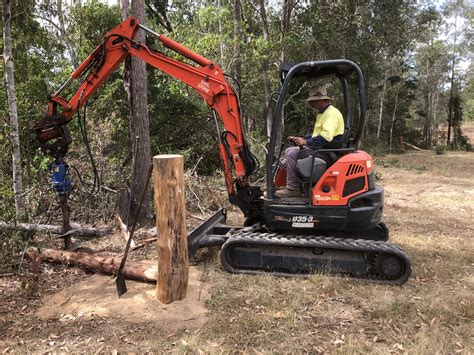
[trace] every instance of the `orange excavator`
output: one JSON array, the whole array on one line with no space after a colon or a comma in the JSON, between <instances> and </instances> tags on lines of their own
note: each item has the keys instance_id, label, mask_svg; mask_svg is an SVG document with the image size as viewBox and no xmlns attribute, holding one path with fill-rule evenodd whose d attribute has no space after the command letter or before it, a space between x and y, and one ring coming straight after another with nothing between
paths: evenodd
<instances>
[{"instance_id":1,"label":"orange excavator","mask_svg":"<svg viewBox=\"0 0 474 355\"><path fill-rule=\"evenodd\" d=\"M250 150L245 138L238 94L219 65L165 36L143 25L135 17L130 17L105 35L102 42L71 75L70 79L50 98L47 114L34 127L42 151L54 157L53 170L53 186L63 200L69 194L70 184L65 156L72 140L67 126L74 116L106 79L129 55L133 56L187 84L201 96L213 112L219 141L218 148L230 203L240 208L245 217L244 226L238 227L226 225L226 210L222 209L188 235L188 246L191 257L200 247L221 246L220 258L224 267L232 273L256 274L267 273L285 276L309 274L318 270L385 284L404 284L411 274L410 260L401 248L388 242L388 229L382 221L383 189L376 185L373 160L369 154L357 148L365 123L365 94L363 73L356 64L348 60L315 61L280 66L281 86L274 112L272 129L266 161L266 191L250 184L249 177L258 170L259 163ZM332 164L311 156L298 160L297 167L305 193L298 197L279 198L273 194L278 187L285 184L285 172L277 142L280 135L283 108L292 80L315 80L332 75L341 81L344 100L345 134L341 144L323 150L332 158ZM141 30L155 37L167 48L178 53L193 64L173 58L136 40L136 33ZM357 82L359 116L357 129L352 128L349 82ZM59 95L74 80L82 80L79 87L68 100Z\"/></svg>"}]
</instances>

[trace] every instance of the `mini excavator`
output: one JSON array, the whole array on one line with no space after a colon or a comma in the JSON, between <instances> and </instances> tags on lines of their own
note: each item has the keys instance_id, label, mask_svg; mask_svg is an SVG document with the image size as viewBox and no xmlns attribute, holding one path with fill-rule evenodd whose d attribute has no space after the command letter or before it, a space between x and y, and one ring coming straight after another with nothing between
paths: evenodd
<instances>
[{"instance_id":1,"label":"mini excavator","mask_svg":"<svg viewBox=\"0 0 474 355\"><path fill-rule=\"evenodd\" d=\"M133 56L187 84L201 96L213 112L219 141L218 148L230 203L236 205L244 214L245 222L243 227L227 226L226 221L226 210L222 209L188 235L189 255L193 256L200 248L220 246L220 258L225 269L232 273L251 274L267 273L284 276L303 275L321 271L384 284L400 285L406 282L411 273L411 263L405 252L399 247L388 242L389 232L382 220L384 190L376 185L373 158L357 148L364 128L366 110L364 80L361 69L351 61L343 59L305 62L294 65L281 65L280 70L281 86L276 104L266 160L266 190L250 184L249 179L258 169L258 161L250 151L245 138L238 94L218 64L196 53L177 42L143 25L134 17L130 17L104 35L102 43L94 50L50 99L47 115L33 127L42 151L54 157L53 186L62 198L68 194L70 185L65 157L72 139L67 126L75 114L127 56ZM336 77L342 85L345 128L343 143L323 150L333 158L333 164L326 166L326 162L310 156L299 160L297 165L305 192L299 197L279 198L273 194L279 186L284 186L286 177L277 138L281 132L284 103L289 91L290 82L295 79L316 80L325 77ZM162 45L184 57L184 61L173 58L136 40L136 33L141 30L157 38ZM351 127L352 120L349 83L355 83L358 100L358 123L355 129ZM60 93L75 79L83 81L69 99L61 98Z\"/></svg>"}]
</instances>

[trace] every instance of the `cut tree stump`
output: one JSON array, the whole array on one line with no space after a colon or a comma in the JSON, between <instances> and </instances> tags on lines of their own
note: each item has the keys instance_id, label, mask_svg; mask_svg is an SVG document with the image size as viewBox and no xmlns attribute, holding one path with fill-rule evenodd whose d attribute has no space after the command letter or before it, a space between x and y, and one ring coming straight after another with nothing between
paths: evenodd
<instances>
[{"instance_id":1,"label":"cut tree stump","mask_svg":"<svg viewBox=\"0 0 474 355\"><path fill-rule=\"evenodd\" d=\"M184 168L183 157L179 155L158 155L153 158L154 197L156 213L156 225L158 232L158 268L157 297L160 302L167 304L177 300L182 300L186 295L189 271L185 207L184 184Z\"/></svg>"},{"instance_id":2,"label":"cut tree stump","mask_svg":"<svg viewBox=\"0 0 474 355\"><path fill-rule=\"evenodd\" d=\"M29 248L24 254L31 260L45 261L58 264L67 264L80 267L80 268L99 273L109 275L115 275L118 271L121 261L121 257L107 257L84 253L50 249L45 249ZM151 261L137 262L127 261L123 272L126 279L153 283L157 283L157 274L158 272L156 262Z\"/></svg>"}]
</instances>

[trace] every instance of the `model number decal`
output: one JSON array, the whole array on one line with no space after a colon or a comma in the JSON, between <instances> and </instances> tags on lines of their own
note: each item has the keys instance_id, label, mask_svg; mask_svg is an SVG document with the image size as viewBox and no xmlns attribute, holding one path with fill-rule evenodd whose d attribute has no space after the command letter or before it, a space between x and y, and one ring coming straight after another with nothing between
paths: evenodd
<instances>
[{"instance_id":1,"label":"model number decal","mask_svg":"<svg viewBox=\"0 0 474 355\"><path fill-rule=\"evenodd\" d=\"M293 216L292 218L292 222L301 223L312 223L316 222L316 221L313 216Z\"/></svg>"},{"instance_id":2,"label":"model number decal","mask_svg":"<svg viewBox=\"0 0 474 355\"><path fill-rule=\"evenodd\" d=\"M207 93L209 93L210 88L208 87L210 86L209 83L204 80L203 80L196 86L200 89L206 92Z\"/></svg>"}]
</instances>

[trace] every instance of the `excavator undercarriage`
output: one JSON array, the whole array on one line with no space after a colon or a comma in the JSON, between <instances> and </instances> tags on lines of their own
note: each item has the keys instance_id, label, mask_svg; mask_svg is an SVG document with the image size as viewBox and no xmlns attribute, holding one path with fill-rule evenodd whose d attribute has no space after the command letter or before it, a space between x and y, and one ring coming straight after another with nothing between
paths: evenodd
<instances>
[{"instance_id":1,"label":"excavator undercarriage","mask_svg":"<svg viewBox=\"0 0 474 355\"><path fill-rule=\"evenodd\" d=\"M316 272L321 272L346 276L380 284L401 285L407 281L411 273L411 264L409 258L401 248L383 240L370 240L374 234L365 236L362 232L357 235L358 239L348 238L349 234L344 235L339 231L327 231L317 234L276 233L258 225L247 227L233 227L226 225L226 210L222 209L188 235L189 255L194 256L199 248L214 246L221 246L220 255L221 261L226 270L233 273L248 274L261 274L270 273L277 276L307 276ZM376 228L387 230L383 224Z\"/></svg>"}]
</instances>

